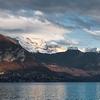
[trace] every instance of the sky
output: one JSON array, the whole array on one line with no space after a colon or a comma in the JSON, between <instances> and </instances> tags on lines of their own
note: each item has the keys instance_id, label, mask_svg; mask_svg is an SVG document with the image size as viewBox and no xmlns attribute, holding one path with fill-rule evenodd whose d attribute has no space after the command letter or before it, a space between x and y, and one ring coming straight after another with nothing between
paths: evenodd
<instances>
[{"instance_id":1,"label":"sky","mask_svg":"<svg viewBox=\"0 0 100 100\"><path fill-rule=\"evenodd\" d=\"M0 0L0 34L13 37L22 36L32 37L37 38L43 38L45 41L50 42L55 42L61 45L67 46L71 45L80 47L81 48L85 48L89 47L93 48L96 47L100 48L100 4L100 0L54 0Z\"/></svg>"}]
</instances>

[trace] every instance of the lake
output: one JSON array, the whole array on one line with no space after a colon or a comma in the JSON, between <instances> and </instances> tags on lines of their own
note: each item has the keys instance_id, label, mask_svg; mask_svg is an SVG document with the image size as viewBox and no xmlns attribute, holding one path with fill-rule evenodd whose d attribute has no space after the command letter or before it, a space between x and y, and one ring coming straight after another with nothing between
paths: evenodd
<instances>
[{"instance_id":1,"label":"lake","mask_svg":"<svg viewBox=\"0 0 100 100\"><path fill-rule=\"evenodd\" d=\"M0 100L100 100L100 83L0 83Z\"/></svg>"}]
</instances>

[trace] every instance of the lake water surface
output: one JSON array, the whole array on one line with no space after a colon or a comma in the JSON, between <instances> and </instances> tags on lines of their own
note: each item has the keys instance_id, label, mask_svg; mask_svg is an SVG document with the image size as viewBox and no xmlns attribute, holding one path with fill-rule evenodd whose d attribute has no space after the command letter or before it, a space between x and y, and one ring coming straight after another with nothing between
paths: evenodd
<instances>
[{"instance_id":1,"label":"lake water surface","mask_svg":"<svg viewBox=\"0 0 100 100\"><path fill-rule=\"evenodd\" d=\"M0 100L100 100L100 83L0 83Z\"/></svg>"}]
</instances>

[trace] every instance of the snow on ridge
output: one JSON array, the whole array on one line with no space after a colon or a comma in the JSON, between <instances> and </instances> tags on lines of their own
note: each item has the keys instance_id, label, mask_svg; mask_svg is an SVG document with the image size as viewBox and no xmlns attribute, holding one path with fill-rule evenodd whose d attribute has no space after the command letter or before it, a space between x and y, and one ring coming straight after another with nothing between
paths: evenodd
<instances>
[{"instance_id":1,"label":"snow on ridge","mask_svg":"<svg viewBox=\"0 0 100 100\"><path fill-rule=\"evenodd\" d=\"M66 49L69 50L78 50L82 52L95 52L100 53L100 49L95 47L96 48L88 48L90 47L86 48L79 48L72 45L71 45Z\"/></svg>"},{"instance_id":2,"label":"snow on ridge","mask_svg":"<svg viewBox=\"0 0 100 100\"><path fill-rule=\"evenodd\" d=\"M99 54L100 50L100 49L95 47L96 48L87 48L86 47L85 52L98 52Z\"/></svg>"},{"instance_id":3,"label":"snow on ridge","mask_svg":"<svg viewBox=\"0 0 100 100\"><path fill-rule=\"evenodd\" d=\"M72 45L71 45L66 49L69 50L78 50L78 47L76 47Z\"/></svg>"},{"instance_id":4,"label":"snow on ridge","mask_svg":"<svg viewBox=\"0 0 100 100\"><path fill-rule=\"evenodd\" d=\"M34 49L31 45L26 39L27 38L21 37L17 37L14 39L18 40L19 44L25 49L30 52L34 52L34 53L38 52L38 51Z\"/></svg>"},{"instance_id":5,"label":"snow on ridge","mask_svg":"<svg viewBox=\"0 0 100 100\"><path fill-rule=\"evenodd\" d=\"M26 37L16 37L15 40L17 40L22 47L28 51L34 53L38 52L42 53L46 53L50 54L59 52L63 52L66 51L66 48L57 44L58 43L52 42L46 42L42 39L40 38Z\"/></svg>"},{"instance_id":6,"label":"snow on ridge","mask_svg":"<svg viewBox=\"0 0 100 100\"><path fill-rule=\"evenodd\" d=\"M100 53L100 49L95 47L96 48L88 48L90 47L86 48L79 48L75 46L71 45L68 47L67 48L58 44L54 42L46 42L41 38L26 37L16 37L15 40L17 40L22 47L28 51L34 53L38 52L42 53L46 53L50 54L60 52L64 52L68 50L78 50L85 53L86 52L95 52Z\"/></svg>"}]
</instances>

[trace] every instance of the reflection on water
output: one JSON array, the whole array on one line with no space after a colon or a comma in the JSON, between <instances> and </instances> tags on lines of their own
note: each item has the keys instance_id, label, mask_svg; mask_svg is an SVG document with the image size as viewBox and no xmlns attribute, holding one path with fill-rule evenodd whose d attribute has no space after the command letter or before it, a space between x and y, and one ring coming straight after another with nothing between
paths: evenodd
<instances>
[{"instance_id":1,"label":"reflection on water","mask_svg":"<svg viewBox=\"0 0 100 100\"><path fill-rule=\"evenodd\" d=\"M73 83L69 84L68 84L66 88L66 90L65 88L67 95L66 93L68 99L69 97L69 100L100 100L100 99L97 95L97 89L100 94L100 84L97 85L96 83L79 83L71 84Z\"/></svg>"},{"instance_id":2,"label":"reflection on water","mask_svg":"<svg viewBox=\"0 0 100 100\"><path fill-rule=\"evenodd\" d=\"M0 100L100 100L100 83L1 83L0 86Z\"/></svg>"}]
</instances>

